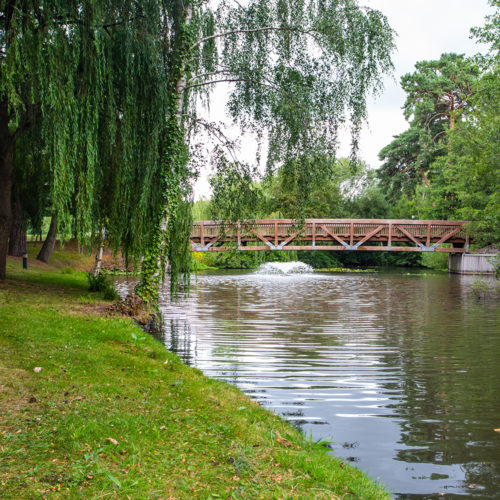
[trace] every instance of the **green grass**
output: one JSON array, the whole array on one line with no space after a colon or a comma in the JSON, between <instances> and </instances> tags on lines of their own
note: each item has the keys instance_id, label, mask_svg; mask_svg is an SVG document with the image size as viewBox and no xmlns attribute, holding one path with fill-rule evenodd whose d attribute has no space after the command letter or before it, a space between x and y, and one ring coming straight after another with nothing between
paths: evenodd
<instances>
[{"instance_id":1,"label":"green grass","mask_svg":"<svg viewBox=\"0 0 500 500\"><path fill-rule=\"evenodd\" d=\"M377 499L389 498L388 494L359 471L328 455L325 450L227 384L206 378L197 370L184 365L158 341L143 332L128 318L108 318L100 314L109 303L103 302L98 294L89 292L84 271L68 271L67 259L60 257L53 266L39 266L23 272L15 258L9 262L7 283L0 283L0 489L3 498L205 498L332 498Z\"/></svg>"}]
</instances>

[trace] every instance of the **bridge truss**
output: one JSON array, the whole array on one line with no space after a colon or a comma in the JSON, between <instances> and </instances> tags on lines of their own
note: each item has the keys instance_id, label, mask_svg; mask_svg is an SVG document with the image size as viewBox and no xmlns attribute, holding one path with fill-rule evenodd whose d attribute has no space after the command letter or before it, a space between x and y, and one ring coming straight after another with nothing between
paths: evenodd
<instances>
[{"instance_id":1,"label":"bridge truss","mask_svg":"<svg viewBox=\"0 0 500 500\"><path fill-rule=\"evenodd\" d=\"M392 220L384 219L307 219L301 222L288 219L269 220L261 220L232 222L222 221L198 221L193 224L191 235L191 246L193 251L206 252L235 250L248 251L284 251L299 250L364 251L446 252L451 253L464 253L468 250L469 238L466 228L467 221ZM444 243L452 246L443 247Z\"/></svg>"}]
</instances>

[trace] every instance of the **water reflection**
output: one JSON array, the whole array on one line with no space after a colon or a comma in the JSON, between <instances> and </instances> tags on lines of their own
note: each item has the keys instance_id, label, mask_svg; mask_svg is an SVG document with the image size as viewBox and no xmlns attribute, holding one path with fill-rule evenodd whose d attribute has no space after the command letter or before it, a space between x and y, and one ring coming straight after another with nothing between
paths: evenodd
<instances>
[{"instance_id":1,"label":"water reflection","mask_svg":"<svg viewBox=\"0 0 500 500\"><path fill-rule=\"evenodd\" d=\"M428 498L444 492L447 498L465 495L480 498L498 498L500 490L500 435L492 430L500 426L500 371L498 365L500 350L500 309L497 302L476 300L470 290L468 277L411 273L380 273L376 274L267 276L231 273L198 276L190 297L174 305L163 303L167 331L165 343L185 361L201 369L208 375L233 383L257 400L318 439L333 438L333 453L353 462L384 483L401 498Z\"/></svg>"}]
</instances>

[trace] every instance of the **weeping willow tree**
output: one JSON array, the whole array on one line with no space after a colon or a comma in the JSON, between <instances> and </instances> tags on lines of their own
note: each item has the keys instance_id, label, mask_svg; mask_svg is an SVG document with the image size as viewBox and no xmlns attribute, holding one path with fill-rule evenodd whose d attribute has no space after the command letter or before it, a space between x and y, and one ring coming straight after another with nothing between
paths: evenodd
<instances>
[{"instance_id":1,"label":"weeping willow tree","mask_svg":"<svg viewBox=\"0 0 500 500\"><path fill-rule=\"evenodd\" d=\"M360 6L353 0L250 0L244 3L222 0L216 4L187 0L82 0L69 3L63 0L3 0L0 22L1 49L0 129L0 276L5 278L5 257L11 214L11 190L16 168L27 163L14 157L15 141L36 122L41 131L31 146L42 154L50 190L49 202L61 225L74 221L75 231L80 241L91 241L105 226L110 244L135 258L143 258L140 294L154 297L167 259L174 279L186 270L189 226L189 142L201 126L220 136L220 130L203 120L198 112L200 101L210 103L213 89L222 82L231 84L227 111L235 123L268 143L267 165L269 170L303 153L329 155L335 151L339 126L349 120L355 152L358 134L366 113L366 97L380 88L382 74L391 69L390 53L393 48L393 33L381 12Z\"/></svg>"},{"instance_id":2,"label":"weeping willow tree","mask_svg":"<svg viewBox=\"0 0 500 500\"><path fill-rule=\"evenodd\" d=\"M168 88L170 47L167 36L172 17L173 2L160 1L88 0L69 2L62 0L2 1L0 27L0 278L5 278L6 249L11 219L12 184L23 183L22 191L30 195L21 202L30 206L30 217L35 226L41 222L40 212L48 210L56 215L60 227L70 227L81 242L91 243L105 227L110 245L137 259L145 253L153 238L160 207L172 204L170 198L179 196L180 190L166 194L167 179L179 186L185 177L180 171L168 177L166 138L168 134L169 106Z\"/></svg>"}]
</instances>

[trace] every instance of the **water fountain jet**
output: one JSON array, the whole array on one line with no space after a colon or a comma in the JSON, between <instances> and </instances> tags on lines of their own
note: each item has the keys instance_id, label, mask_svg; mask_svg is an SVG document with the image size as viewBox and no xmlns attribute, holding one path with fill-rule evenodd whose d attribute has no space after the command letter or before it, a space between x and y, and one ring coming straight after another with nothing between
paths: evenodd
<instances>
[{"instance_id":1,"label":"water fountain jet","mask_svg":"<svg viewBox=\"0 0 500 500\"><path fill-rule=\"evenodd\" d=\"M313 268L309 265L302 262L296 261L291 262L269 262L262 264L256 272L257 274L270 275L279 275L302 274L313 273Z\"/></svg>"}]
</instances>

